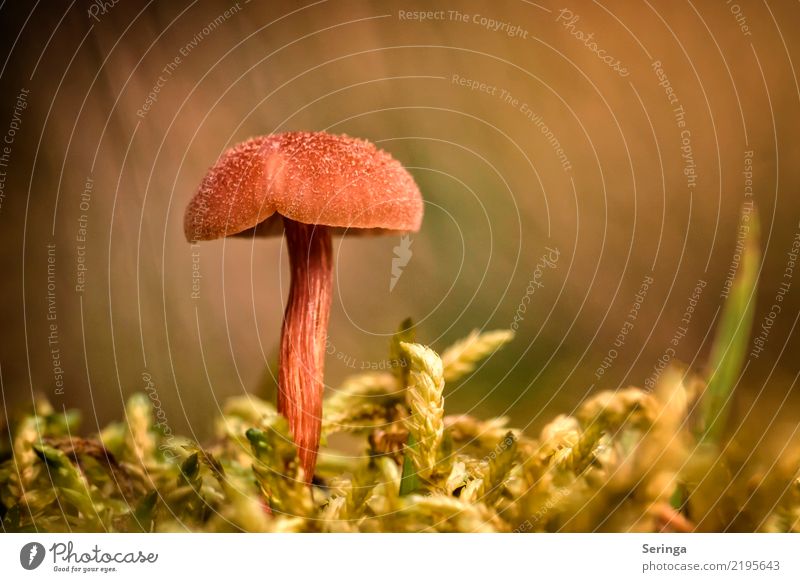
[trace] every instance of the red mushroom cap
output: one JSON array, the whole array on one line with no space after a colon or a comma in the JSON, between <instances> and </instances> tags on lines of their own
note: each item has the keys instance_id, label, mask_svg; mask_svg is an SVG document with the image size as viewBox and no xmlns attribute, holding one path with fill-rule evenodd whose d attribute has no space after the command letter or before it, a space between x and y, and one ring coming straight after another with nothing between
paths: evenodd
<instances>
[{"instance_id":1,"label":"red mushroom cap","mask_svg":"<svg viewBox=\"0 0 800 582\"><path fill-rule=\"evenodd\" d=\"M264 235L280 233L280 229L272 228L281 216L300 222L344 229L376 229L394 231L419 231L423 213L422 196L413 178L398 161L366 140L320 132L288 132L252 138L226 151L206 175L185 213L184 230L188 241L209 240L241 233L258 225L257 234Z\"/></svg>"}]
</instances>

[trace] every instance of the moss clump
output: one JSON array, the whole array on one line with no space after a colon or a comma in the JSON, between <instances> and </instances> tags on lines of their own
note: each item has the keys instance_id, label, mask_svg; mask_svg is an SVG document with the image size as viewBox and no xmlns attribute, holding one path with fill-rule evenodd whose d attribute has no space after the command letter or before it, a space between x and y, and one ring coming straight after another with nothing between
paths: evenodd
<instances>
[{"instance_id":1,"label":"moss clump","mask_svg":"<svg viewBox=\"0 0 800 582\"><path fill-rule=\"evenodd\" d=\"M392 345L408 368L401 373L369 373L351 378L325 402L324 437L345 430L361 438L365 454L348 457L323 447L313 488L306 487L285 419L268 403L251 396L229 399L216 422L216 437L205 446L163 432L145 395L135 395L127 404L124 423L115 423L89 438L76 438L79 417L73 412L57 413L45 404L10 427L13 437L0 468L0 513L3 531L263 531L350 532L413 531L505 532L560 531L800 531L799 448L784 448L782 453L748 458L735 444L707 440L691 413L706 394L705 380L674 368L665 373L653 393L636 388L596 394L577 408L573 416L557 416L534 438L506 426L506 420L444 415L442 392L445 378L456 380L501 344L496 333L470 335L442 360L432 349L400 340Z\"/></svg>"}]
</instances>

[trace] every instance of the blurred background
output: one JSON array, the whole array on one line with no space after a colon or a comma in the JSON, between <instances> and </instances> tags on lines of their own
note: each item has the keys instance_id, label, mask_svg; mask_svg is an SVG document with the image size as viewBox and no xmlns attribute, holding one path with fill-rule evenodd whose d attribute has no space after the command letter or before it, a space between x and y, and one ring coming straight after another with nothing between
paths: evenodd
<instances>
[{"instance_id":1,"label":"blurred background","mask_svg":"<svg viewBox=\"0 0 800 582\"><path fill-rule=\"evenodd\" d=\"M288 265L281 239L232 239L189 245L182 234L183 211L207 169L225 149L253 135L292 130L322 130L369 138L410 168L427 202L422 230L410 237L410 259L392 288L392 262L400 236L336 239L336 267L326 382L331 391L349 374L386 365L388 338L405 316L418 323L418 340L440 350L472 330L516 327L516 339L467 379L446 389L447 410L505 416L532 433L556 413L572 411L588 393L651 381L665 357L703 371L726 288L738 267L739 217L742 206L759 208L764 259L754 326L762 351L752 350L733 410L743 425L774 436L797 427L800 287L793 257L800 237L798 80L800 6L781 2L533 2L294 2L247 0L232 2L100 0L51 4L8 2L1 5L0 228L2 284L0 362L3 402L8 414L42 396L59 408L80 407L88 432L119 416L126 396L151 387L174 431L205 439L222 399L247 392L273 398L282 310L288 290Z\"/></svg>"}]
</instances>

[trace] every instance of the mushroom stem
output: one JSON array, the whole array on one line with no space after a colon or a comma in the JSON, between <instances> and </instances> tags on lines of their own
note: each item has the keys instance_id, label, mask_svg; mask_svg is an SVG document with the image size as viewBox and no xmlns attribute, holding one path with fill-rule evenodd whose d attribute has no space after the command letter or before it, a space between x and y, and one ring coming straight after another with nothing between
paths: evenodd
<instances>
[{"instance_id":1,"label":"mushroom stem","mask_svg":"<svg viewBox=\"0 0 800 582\"><path fill-rule=\"evenodd\" d=\"M278 387L278 411L287 418L296 444L305 479L309 484L312 480L320 441L324 362L332 289L332 269L333 261L331 235L329 227L305 224L284 218L284 224L289 256L291 276L290 290L282 327Z\"/></svg>"}]
</instances>

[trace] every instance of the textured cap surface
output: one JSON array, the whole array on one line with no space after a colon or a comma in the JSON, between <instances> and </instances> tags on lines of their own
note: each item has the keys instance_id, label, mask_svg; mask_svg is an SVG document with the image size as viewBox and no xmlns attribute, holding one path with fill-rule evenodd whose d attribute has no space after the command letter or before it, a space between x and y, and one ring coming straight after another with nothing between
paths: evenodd
<instances>
[{"instance_id":1,"label":"textured cap surface","mask_svg":"<svg viewBox=\"0 0 800 582\"><path fill-rule=\"evenodd\" d=\"M189 241L210 240L243 232L280 215L299 222L343 228L419 231L423 213L422 197L412 177L398 161L366 140L320 132L288 132L249 139L226 151L208 172L186 210L184 221L185 234ZM261 234L270 234L281 230L265 228Z\"/></svg>"}]
</instances>

